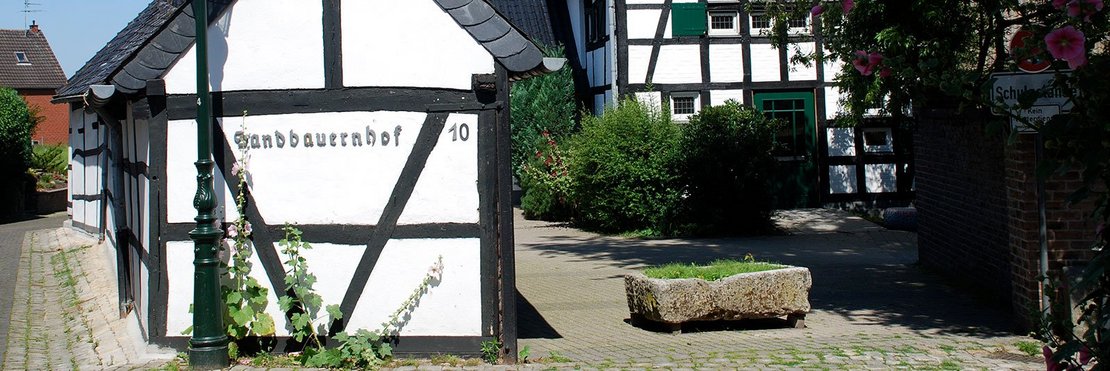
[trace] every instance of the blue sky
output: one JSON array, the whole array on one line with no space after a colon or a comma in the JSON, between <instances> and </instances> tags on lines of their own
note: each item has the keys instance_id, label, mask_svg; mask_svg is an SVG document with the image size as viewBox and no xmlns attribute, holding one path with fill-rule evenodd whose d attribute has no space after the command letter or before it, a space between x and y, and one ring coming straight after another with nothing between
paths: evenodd
<instances>
[{"instance_id":1,"label":"blue sky","mask_svg":"<svg viewBox=\"0 0 1110 371\"><path fill-rule=\"evenodd\" d=\"M151 0L29 0L33 3L40 4L30 7L35 13L23 13L25 0L0 0L0 29L21 29L25 27L24 16L27 15L28 25L31 19L35 19L45 34L67 77L71 76L112 38L148 4Z\"/></svg>"}]
</instances>

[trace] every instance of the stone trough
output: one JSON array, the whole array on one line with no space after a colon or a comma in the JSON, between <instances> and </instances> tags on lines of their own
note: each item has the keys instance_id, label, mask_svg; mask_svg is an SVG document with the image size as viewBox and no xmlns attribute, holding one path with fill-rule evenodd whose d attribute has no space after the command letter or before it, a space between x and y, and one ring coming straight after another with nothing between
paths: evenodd
<instances>
[{"instance_id":1,"label":"stone trough","mask_svg":"<svg viewBox=\"0 0 1110 371\"><path fill-rule=\"evenodd\" d=\"M775 318L785 316L791 327L804 328L804 319L810 308L808 297L812 284L812 279L809 270L803 267L788 267L773 270L733 275L717 281L708 281L696 278L676 279L660 279L650 278L639 272L625 275L626 294L633 324L641 324L647 321L661 324L673 332L680 332L682 323L698 321L734 320Z\"/></svg>"}]
</instances>

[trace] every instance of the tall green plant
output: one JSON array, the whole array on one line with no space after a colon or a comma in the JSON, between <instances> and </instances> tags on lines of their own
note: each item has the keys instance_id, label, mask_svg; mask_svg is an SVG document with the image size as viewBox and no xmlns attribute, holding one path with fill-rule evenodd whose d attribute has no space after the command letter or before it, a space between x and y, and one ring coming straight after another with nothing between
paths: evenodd
<instances>
[{"instance_id":1,"label":"tall green plant","mask_svg":"<svg viewBox=\"0 0 1110 371\"><path fill-rule=\"evenodd\" d=\"M36 117L28 107L25 102L14 89L0 87L0 176L7 180L14 179L18 175L24 174L31 164L32 150L31 135L38 121Z\"/></svg>"},{"instance_id":2,"label":"tall green plant","mask_svg":"<svg viewBox=\"0 0 1110 371\"><path fill-rule=\"evenodd\" d=\"M584 118L582 130L571 141L570 172L575 177L574 194L578 207L576 221L583 227L604 231L617 232L649 229L658 233L670 228L671 218L680 195L678 182L679 178L671 166L678 146L681 132L677 125L672 123L669 116L630 98L620 101L618 106L607 109L601 116Z\"/></svg>"},{"instance_id":3,"label":"tall green plant","mask_svg":"<svg viewBox=\"0 0 1110 371\"><path fill-rule=\"evenodd\" d=\"M771 201L770 182L777 162L772 155L778 122L767 118L753 108L729 99L724 105L708 107L690 118L689 124L684 126L681 145L676 157L676 163L686 196L683 200L683 221L687 223L686 232L697 234L723 234L766 231L770 226Z\"/></svg>"},{"instance_id":4,"label":"tall green plant","mask_svg":"<svg viewBox=\"0 0 1110 371\"><path fill-rule=\"evenodd\" d=\"M267 312L269 290L256 279L250 275L253 267L250 259L253 254L252 225L247 218L246 209L248 186L248 166L249 158L248 147L240 147L239 154L232 166L231 172L237 183L238 190L235 200L235 205L239 218L227 226L226 236L229 238L230 256L225 268L227 275L221 288L222 298L226 306L225 321L227 325L226 332L231 342L229 346L229 355L233 358L238 356L242 347L255 348L260 351L265 351L261 337L272 336L275 332L275 321ZM246 111L239 129L245 133ZM244 344L251 340L254 344Z\"/></svg>"},{"instance_id":5,"label":"tall green plant","mask_svg":"<svg viewBox=\"0 0 1110 371\"><path fill-rule=\"evenodd\" d=\"M521 179L523 166L537 151L542 150L541 138L546 132L554 139L560 141L576 131L575 117L577 108L575 101L574 80L569 66L552 73L515 82L511 86L510 94L512 145L512 166L514 175ZM560 47L543 47L545 55L549 57L565 57L564 49Z\"/></svg>"}]
</instances>

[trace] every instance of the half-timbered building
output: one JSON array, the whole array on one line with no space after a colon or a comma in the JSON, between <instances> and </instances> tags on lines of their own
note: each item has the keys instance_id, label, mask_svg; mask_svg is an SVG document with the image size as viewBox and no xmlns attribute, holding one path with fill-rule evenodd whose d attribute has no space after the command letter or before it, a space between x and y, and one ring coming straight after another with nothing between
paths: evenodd
<instances>
[{"instance_id":1,"label":"half-timbered building","mask_svg":"<svg viewBox=\"0 0 1110 371\"><path fill-rule=\"evenodd\" d=\"M254 275L269 288L269 312L278 322L278 337L290 334L285 315L278 308L278 296L286 293L284 260L276 246L285 224L295 224L314 248L303 252L318 280L315 286L326 304L341 304L344 329L378 329L420 283L438 257L443 259L442 275L402 322L394 349L401 353L479 353L482 341L499 340L515 356L514 264L509 165L508 82L559 69L563 60L543 58L540 49L484 0L208 0L210 85L213 93L215 182L222 220L227 224L239 218L233 195L240 191L232 166L243 149L249 152L245 215L253 225ZM155 0L82 68L54 98L71 106L73 225L106 238L116 250L122 315L135 316L149 342L184 348L193 288L193 200L196 189L196 51L194 47L194 15L188 0Z\"/></svg>"},{"instance_id":2,"label":"half-timbered building","mask_svg":"<svg viewBox=\"0 0 1110 371\"><path fill-rule=\"evenodd\" d=\"M587 104L597 114L621 97L634 96L643 101L666 106L677 121L684 121L704 107L734 100L752 106L787 123L778 136L780 172L775 191L777 207L784 208L830 205L876 205L907 202L912 196L911 140L903 130L880 116L871 117L858 127L838 127L834 121L841 112L838 90L833 80L842 63L823 58L820 27L808 16L785 20L793 46L776 49L769 38L773 20L766 14L764 2L741 0L566 0L574 36L571 63L588 82ZM791 62L800 54L815 54L818 62L807 64Z\"/></svg>"}]
</instances>

